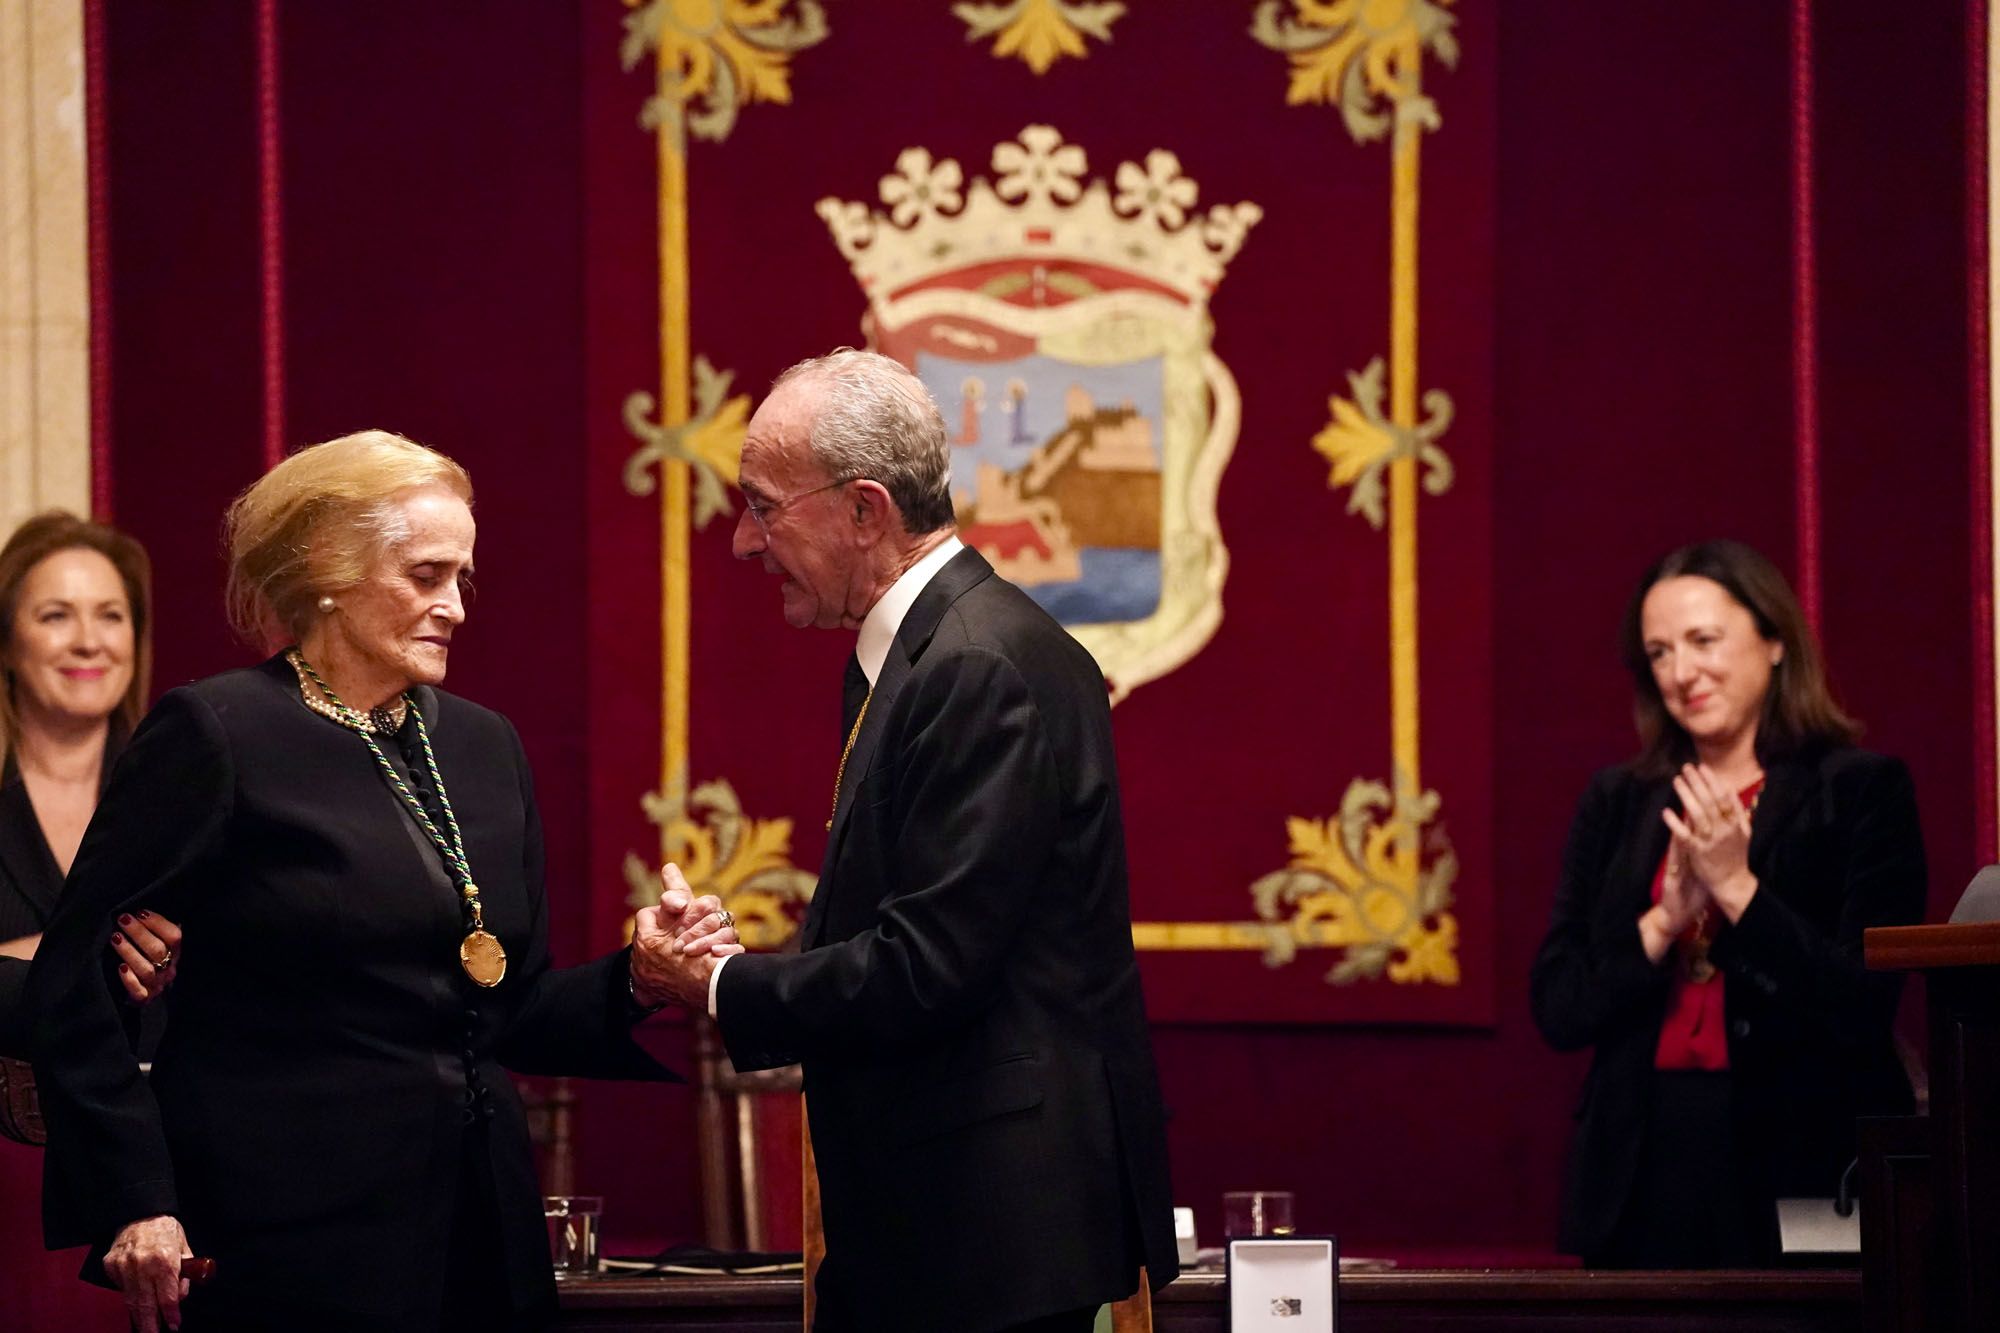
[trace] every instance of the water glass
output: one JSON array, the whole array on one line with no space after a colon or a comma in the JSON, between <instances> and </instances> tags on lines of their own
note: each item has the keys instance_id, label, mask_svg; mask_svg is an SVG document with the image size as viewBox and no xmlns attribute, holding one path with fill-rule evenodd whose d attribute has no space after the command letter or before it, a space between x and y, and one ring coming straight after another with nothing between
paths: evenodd
<instances>
[{"instance_id":1,"label":"water glass","mask_svg":"<svg viewBox=\"0 0 2000 1333\"><path fill-rule=\"evenodd\" d=\"M559 1278L588 1275L596 1272L599 1261L599 1232L603 1201L601 1196L546 1196L545 1201L545 1219L555 1275Z\"/></svg>"},{"instance_id":2,"label":"water glass","mask_svg":"<svg viewBox=\"0 0 2000 1333\"><path fill-rule=\"evenodd\" d=\"M1294 1234L1293 1193L1286 1191L1236 1191L1224 1193L1224 1230L1226 1238L1284 1236Z\"/></svg>"}]
</instances>

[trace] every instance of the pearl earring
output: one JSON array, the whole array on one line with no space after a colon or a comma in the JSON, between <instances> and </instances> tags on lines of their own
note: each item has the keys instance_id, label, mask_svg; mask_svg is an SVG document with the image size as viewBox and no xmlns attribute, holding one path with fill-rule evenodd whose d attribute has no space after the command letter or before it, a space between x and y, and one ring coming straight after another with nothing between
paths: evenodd
<instances>
[{"instance_id":1,"label":"pearl earring","mask_svg":"<svg viewBox=\"0 0 2000 1333\"><path fill-rule=\"evenodd\" d=\"M335 600L329 595L322 595L317 602L318 610L323 613L331 613L335 608Z\"/></svg>"}]
</instances>

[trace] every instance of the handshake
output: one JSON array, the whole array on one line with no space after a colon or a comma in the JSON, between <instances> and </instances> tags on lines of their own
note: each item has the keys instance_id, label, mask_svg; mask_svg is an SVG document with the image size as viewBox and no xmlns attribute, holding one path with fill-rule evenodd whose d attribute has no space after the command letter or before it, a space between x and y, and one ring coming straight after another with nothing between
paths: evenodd
<instances>
[{"instance_id":1,"label":"handshake","mask_svg":"<svg viewBox=\"0 0 2000 1333\"><path fill-rule=\"evenodd\" d=\"M630 962L633 997L639 1004L651 1008L675 1002L695 1013L707 1013L710 978L724 957L745 951L737 937L733 920L715 895L696 896L678 867L669 862L661 868L662 890L660 905L641 909L636 918Z\"/></svg>"}]
</instances>

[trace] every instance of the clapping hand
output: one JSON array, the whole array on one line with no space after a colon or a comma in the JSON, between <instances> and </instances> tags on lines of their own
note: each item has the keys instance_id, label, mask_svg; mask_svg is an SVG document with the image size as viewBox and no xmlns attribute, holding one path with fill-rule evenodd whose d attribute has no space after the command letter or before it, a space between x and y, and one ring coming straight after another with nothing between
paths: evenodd
<instances>
[{"instance_id":1,"label":"clapping hand","mask_svg":"<svg viewBox=\"0 0 2000 1333\"><path fill-rule=\"evenodd\" d=\"M1666 919L1662 923L1670 934L1677 937L1696 922L1709 905L1709 895L1705 883L1689 871L1686 851L1677 837L1669 846L1662 881L1662 889L1659 905Z\"/></svg>"},{"instance_id":2,"label":"clapping hand","mask_svg":"<svg viewBox=\"0 0 2000 1333\"><path fill-rule=\"evenodd\" d=\"M1710 899L1706 885L1689 871L1686 851L1677 835L1670 841L1663 870L1659 900L1640 917L1641 944L1650 959L1656 963L1664 959L1676 940L1698 921L1708 907Z\"/></svg>"},{"instance_id":3,"label":"clapping hand","mask_svg":"<svg viewBox=\"0 0 2000 1333\"><path fill-rule=\"evenodd\" d=\"M675 1002L697 1012L706 1012L709 977L722 957L745 951L737 939L733 920L715 895L696 896L677 866L670 863L662 867L663 889L659 906L643 908L636 916L631 962L633 991L640 1004L653 1005Z\"/></svg>"},{"instance_id":4,"label":"clapping hand","mask_svg":"<svg viewBox=\"0 0 2000 1333\"><path fill-rule=\"evenodd\" d=\"M1732 923L1741 915L1758 885L1748 866L1751 818L1738 795L1728 789L1708 766L1689 764L1674 778L1674 788L1683 808L1680 816L1670 809L1661 814L1674 835L1674 848L1684 855L1687 871L1704 886L1709 896Z\"/></svg>"}]
</instances>

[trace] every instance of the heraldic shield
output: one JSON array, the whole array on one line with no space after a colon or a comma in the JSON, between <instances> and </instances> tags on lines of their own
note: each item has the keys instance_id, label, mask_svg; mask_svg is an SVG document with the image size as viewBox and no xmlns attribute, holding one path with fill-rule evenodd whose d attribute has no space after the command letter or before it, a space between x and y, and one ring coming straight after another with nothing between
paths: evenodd
<instances>
[{"instance_id":1,"label":"heraldic shield","mask_svg":"<svg viewBox=\"0 0 2000 1333\"><path fill-rule=\"evenodd\" d=\"M1115 700L1186 662L1207 643L1220 623L1228 555L1215 510L1220 479L1236 440L1241 407L1234 379L1212 351L1208 297L1262 212L1250 202L1194 213L1197 188L1171 152L1155 149L1143 164L1121 163L1111 184L1086 177L1086 154L1049 126L1031 126L992 153L993 179L966 180L958 162L910 147L879 185L883 210L827 198L817 206L867 296L871 344L916 371L945 415L960 536L1065 625L1099 662Z\"/></svg>"}]
</instances>

